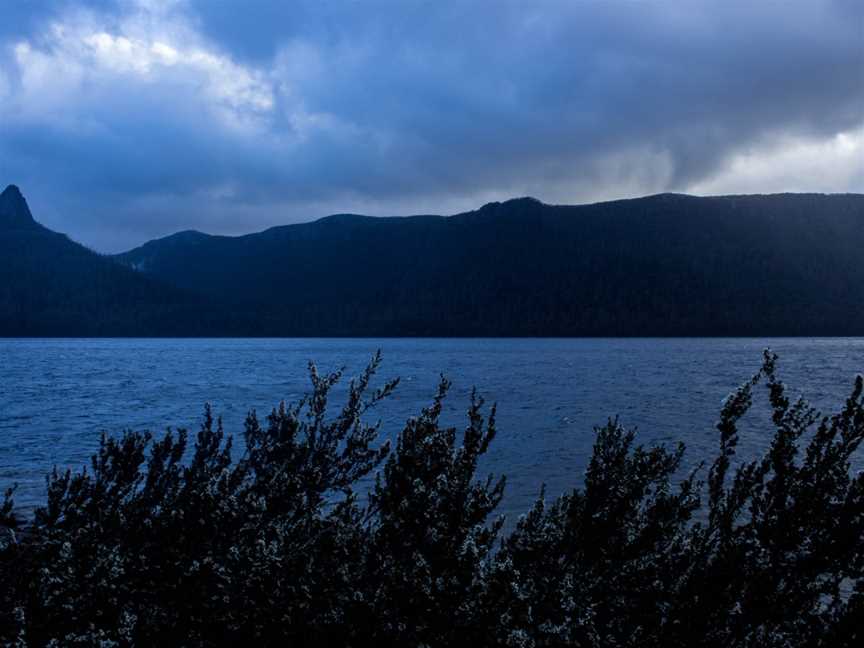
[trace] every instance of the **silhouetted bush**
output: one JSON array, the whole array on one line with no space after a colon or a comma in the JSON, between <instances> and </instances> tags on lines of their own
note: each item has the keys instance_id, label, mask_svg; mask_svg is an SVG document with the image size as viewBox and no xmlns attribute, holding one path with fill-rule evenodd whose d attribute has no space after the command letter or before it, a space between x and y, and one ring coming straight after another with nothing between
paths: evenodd
<instances>
[{"instance_id":1,"label":"silhouetted bush","mask_svg":"<svg viewBox=\"0 0 864 648\"><path fill-rule=\"evenodd\" d=\"M583 486L548 503L542 496L502 539L503 518L494 516L504 490L504 478L476 480L477 463L495 437L495 411L485 416L482 399L473 396L463 435L438 423L449 383L443 379L431 406L406 423L393 451L377 442L378 426L364 423L364 415L396 387L395 380L372 392L370 384L381 358L377 357L350 387L345 403L330 417L327 400L341 373L322 376L311 366L312 392L296 406L279 405L262 423L252 412L246 420L243 455L233 461L231 440L207 407L201 429L190 448L185 430L154 440L148 434L128 432L119 439L103 438L89 470L50 474L47 501L26 526L14 517L10 492L0 510L0 642L11 645L171 645L458 646L861 646L864 609L864 476L851 474L850 460L864 437L864 406L860 376L842 412L822 418L804 400L791 401L775 372L775 357L767 352L761 370L726 400L718 422L719 454L708 467L681 477L684 446L644 448L614 419L599 429ZM737 459L738 427L760 383L766 385L775 432L768 452L756 460ZM378 472L367 498L357 495L358 482Z\"/></svg>"}]
</instances>

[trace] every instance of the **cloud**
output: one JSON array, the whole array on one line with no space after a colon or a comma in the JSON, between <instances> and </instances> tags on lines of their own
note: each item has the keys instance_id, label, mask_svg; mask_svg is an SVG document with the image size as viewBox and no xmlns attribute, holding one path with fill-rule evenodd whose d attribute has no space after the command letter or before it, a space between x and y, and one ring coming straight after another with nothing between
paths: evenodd
<instances>
[{"instance_id":1,"label":"cloud","mask_svg":"<svg viewBox=\"0 0 864 648\"><path fill-rule=\"evenodd\" d=\"M786 138L766 147L757 147L737 153L731 157L718 173L694 184L691 190L701 194L754 193L775 193L800 191L803 186L811 191L829 193L846 192L852 189L860 191L864 188L864 127L823 139Z\"/></svg>"},{"instance_id":2,"label":"cloud","mask_svg":"<svg viewBox=\"0 0 864 648\"><path fill-rule=\"evenodd\" d=\"M273 109L272 86L264 74L234 63L230 57L210 49L192 32L169 23L165 27L148 19L151 15L135 13L116 25L101 25L97 16L87 13L65 22L51 22L35 41L24 39L10 45L13 73L18 81L17 91L3 106L2 111L7 123L38 122L46 128L65 128L73 131L99 127L118 130L135 126L122 118L148 95L164 100L159 112L162 120L185 116L190 102L208 118L219 118L224 126L236 127Z\"/></svg>"},{"instance_id":3,"label":"cloud","mask_svg":"<svg viewBox=\"0 0 864 648\"><path fill-rule=\"evenodd\" d=\"M577 202L664 191L864 190L860 161L864 98L863 8L848 0L760 3L700 0L673 4L658 1L518 1L278 2L214 3L203 0L79 3L42 3L12 3L19 30L0 29L0 180L22 184L41 220L101 249L119 249L186 227L233 233L349 210L379 213L448 212L515 195L530 194L551 202Z\"/></svg>"}]
</instances>

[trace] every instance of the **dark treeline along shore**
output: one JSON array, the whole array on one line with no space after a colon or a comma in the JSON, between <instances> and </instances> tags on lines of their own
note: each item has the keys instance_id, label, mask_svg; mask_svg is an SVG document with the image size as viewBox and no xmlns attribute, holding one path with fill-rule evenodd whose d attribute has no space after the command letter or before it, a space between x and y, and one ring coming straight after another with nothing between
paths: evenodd
<instances>
[{"instance_id":1,"label":"dark treeline along shore","mask_svg":"<svg viewBox=\"0 0 864 648\"><path fill-rule=\"evenodd\" d=\"M864 278L864 195L791 194L706 197L669 194L579 206L551 206L527 197L489 205L459 215L378 218L344 214L238 237L213 236L193 231L180 232L116 256L101 256L35 222L19 189L11 185L0 197L0 335L15 336L568 336L857 335L864 332Z\"/></svg>"}]
</instances>

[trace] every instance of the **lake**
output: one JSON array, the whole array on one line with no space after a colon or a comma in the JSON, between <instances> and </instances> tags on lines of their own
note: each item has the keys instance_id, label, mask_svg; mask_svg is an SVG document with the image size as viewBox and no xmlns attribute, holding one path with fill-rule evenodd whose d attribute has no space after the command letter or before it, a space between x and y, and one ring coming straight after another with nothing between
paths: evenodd
<instances>
[{"instance_id":1,"label":"lake","mask_svg":"<svg viewBox=\"0 0 864 648\"><path fill-rule=\"evenodd\" d=\"M686 443L688 465L713 456L717 438L714 427L723 398L760 367L762 350L768 346L780 354L780 374L794 395L803 394L824 411L833 413L849 395L856 373L864 371L864 338L762 339L0 339L0 488L18 482L17 504L31 508L45 494L44 476L53 466L76 467L88 461L102 433L118 434L125 429L162 431L168 427L197 428L206 401L224 418L226 430L240 436L245 415L252 408L264 415L281 400L296 401L308 387L307 361L314 360L322 372L345 366L348 377L359 373L377 348L384 352L380 378L401 377L396 394L372 414L383 421L383 436L393 438L404 421L430 402L442 372L454 382L443 420L462 428L472 386L498 407L498 436L481 466L481 472L506 473L509 482L502 509L510 515L526 510L544 482L550 496L580 484L593 442L593 428L616 414L627 427L637 427L641 443ZM758 389L760 402L742 433L741 452L749 456L765 448L769 440L764 389Z\"/></svg>"}]
</instances>

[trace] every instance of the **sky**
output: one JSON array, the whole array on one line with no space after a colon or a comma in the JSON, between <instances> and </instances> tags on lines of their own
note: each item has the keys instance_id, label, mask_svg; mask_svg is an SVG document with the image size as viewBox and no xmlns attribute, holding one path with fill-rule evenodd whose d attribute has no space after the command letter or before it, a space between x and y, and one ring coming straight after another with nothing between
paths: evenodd
<instances>
[{"instance_id":1,"label":"sky","mask_svg":"<svg viewBox=\"0 0 864 648\"><path fill-rule=\"evenodd\" d=\"M574 204L672 191L699 194L864 191L864 3L855 0L240 0L0 0L0 185L18 184L39 221L101 252L117 252L183 229L236 235L341 212L393 215L461 212L494 200L530 195L550 203Z\"/></svg>"}]
</instances>

